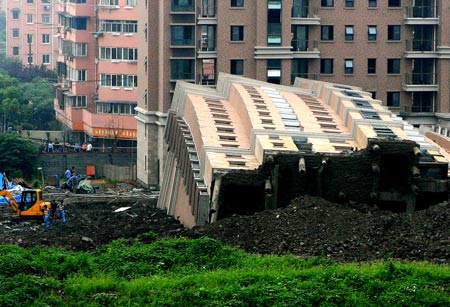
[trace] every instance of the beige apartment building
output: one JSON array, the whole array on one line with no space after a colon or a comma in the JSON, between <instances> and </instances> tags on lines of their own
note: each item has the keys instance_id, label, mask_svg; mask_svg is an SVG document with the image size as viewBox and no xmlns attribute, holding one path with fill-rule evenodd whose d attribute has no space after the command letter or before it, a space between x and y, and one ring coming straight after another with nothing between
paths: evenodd
<instances>
[{"instance_id":1,"label":"beige apartment building","mask_svg":"<svg viewBox=\"0 0 450 307\"><path fill-rule=\"evenodd\" d=\"M54 7L51 0L5 0L6 6L6 17L7 21L6 26L6 55L19 58L24 65L34 65L39 66L43 65L50 69L55 69L56 60L53 54L54 47L56 43L55 35L57 30L54 20L56 15L55 14Z\"/></svg>"},{"instance_id":2,"label":"beige apartment building","mask_svg":"<svg viewBox=\"0 0 450 307\"><path fill-rule=\"evenodd\" d=\"M171 104L176 83L179 80L215 87L218 72L225 72L272 83L291 85L299 77L358 86L388 107L392 112L399 113L417 126L423 124L444 125L438 114L449 112L450 88L450 11L445 0L268 0L176 0L166 1L146 0L139 2L139 54L141 62L138 68L140 83L137 113L138 125L138 164L143 166L138 169L137 177L144 184L159 184L164 152L162 137L166 121L166 113Z\"/></svg>"}]
</instances>

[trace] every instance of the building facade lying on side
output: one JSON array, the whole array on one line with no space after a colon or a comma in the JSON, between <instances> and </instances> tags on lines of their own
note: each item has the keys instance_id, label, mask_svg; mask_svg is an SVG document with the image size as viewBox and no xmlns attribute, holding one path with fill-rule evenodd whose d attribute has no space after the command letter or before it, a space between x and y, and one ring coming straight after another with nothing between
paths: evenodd
<instances>
[{"instance_id":1,"label":"building facade lying on side","mask_svg":"<svg viewBox=\"0 0 450 307\"><path fill-rule=\"evenodd\" d=\"M169 111L165 135L166 146L168 150L158 206L177 218L187 227L209 223L234 214L249 214L266 209L287 205L293 198L306 194L318 195L334 201L347 200L375 203L395 203L395 209L403 207L412 212L417 206L445 200L448 196L448 154L433 142L419 133L415 128L387 109L380 100L371 99L371 94L356 87L298 78L293 86L282 86L223 73L218 76L217 89L178 81L175 91L172 106Z\"/></svg>"},{"instance_id":2,"label":"building facade lying on side","mask_svg":"<svg viewBox=\"0 0 450 307\"><path fill-rule=\"evenodd\" d=\"M69 130L75 134L75 140L91 142L95 147L120 145L121 141L125 145L129 145L137 138L136 129L135 109L138 97L137 90L138 85L137 66L138 57L137 40L137 1L123 0L90 0L78 1L58 1L53 4L57 17L57 43L55 52L57 57L57 70L59 82L56 87L55 106L57 120L64 124Z\"/></svg>"},{"instance_id":3,"label":"building facade lying on side","mask_svg":"<svg viewBox=\"0 0 450 307\"><path fill-rule=\"evenodd\" d=\"M56 60L53 53L56 42L55 35L57 31L55 24L55 19L56 15L53 4L51 0L33 0L29 1L23 0L5 0L6 8L6 55L18 58L25 65L45 66L49 69L55 69Z\"/></svg>"},{"instance_id":4,"label":"building facade lying on side","mask_svg":"<svg viewBox=\"0 0 450 307\"><path fill-rule=\"evenodd\" d=\"M399 113L416 125L446 124L443 118L437 119L435 114L450 112L450 92L450 15L447 0L338 1L330 0L279 0L257 1L236 0L228 1L209 0L165 1L139 1L140 40L139 47L142 63L138 69L141 82L137 112L139 141L138 160L143 167L138 170L138 177L143 184L159 184L163 159L162 138L167 112L171 102L177 80L211 86L215 86L217 82L217 72L226 72L272 83L291 85L296 77L300 77L357 86L371 93L372 97L379 99L393 111Z\"/></svg>"}]
</instances>

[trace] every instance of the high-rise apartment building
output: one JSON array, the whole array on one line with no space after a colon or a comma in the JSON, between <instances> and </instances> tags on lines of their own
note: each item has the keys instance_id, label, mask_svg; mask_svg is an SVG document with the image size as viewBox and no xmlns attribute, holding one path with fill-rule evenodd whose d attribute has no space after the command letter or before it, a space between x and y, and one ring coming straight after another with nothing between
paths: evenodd
<instances>
[{"instance_id":1,"label":"high-rise apartment building","mask_svg":"<svg viewBox=\"0 0 450 307\"><path fill-rule=\"evenodd\" d=\"M136 129L135 108L137 104L137 88L138 84L137 67L138 54L137 49L137 0L71 0L54 3L58 18L57 74L60 80L56 89L55 106L57 119L69 129L80 142L89 141L96 147L109 147L123 144L128 146L136 137Z\"/></svg>"},{"instance_id":2,"label":"high-rise apartment building","mask_svg":"<svg viewBox=\"0 0 450 307\"><path fill-rule=\"evenodd\" d=\"M35 65L39 66L43 65L50 69L54 69L56 64L53 53L56 29L54 19L56 15L51 0L6 0L6 4L7 8L6 13L7 22L6 27L6 55L19 58L24 65Z\"/></svg>"},{"instance_id":3,"label":"high-rise apartment building","mask_svg":"<svg viewBox=\"0 0 450 307\"><path fill-rule=\"evenodd\" d=\"M414 120L416 124L438 112L449 112L450 108L450 13L446 0L366 0L362 1L344 0L192 0L139 0L139 50L140 62L138 69L140 82L137 113L138 147L138 179L145 184L159 184L163 158L162 137L167 113L177 80L214 86L219 71L284 85L292 84L296 76L338 83L353 85L372 93L373 97L380 100L392 110Z\"/></svg>"}]
</instances>

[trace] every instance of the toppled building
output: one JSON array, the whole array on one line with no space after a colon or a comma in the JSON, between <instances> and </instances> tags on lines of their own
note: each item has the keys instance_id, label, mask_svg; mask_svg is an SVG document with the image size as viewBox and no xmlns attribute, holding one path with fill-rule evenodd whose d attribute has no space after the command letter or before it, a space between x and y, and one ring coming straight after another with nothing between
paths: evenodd
<instances>
[{"instance_id":1,"label":"toppled building","mask_svg":"<svg viewBox=\"0 0 450 307\"><path fill-rule=\"evenodd\" d=\"M382 105L381 101L372 99L370 94L355 87L297 78L294 86L281 86L229 74L220 74L216 89L178 81L166 126L165 139L168 150L166 158L158 206L177 218L187 227L209 223L234 214L251 214L261 210L285 206L295 197L306 194L321 196L333 201L346 200L383 204L412 211L419 205L425 206L448 199L448 160L444 151Z\"/></svg>"}]
</instances>

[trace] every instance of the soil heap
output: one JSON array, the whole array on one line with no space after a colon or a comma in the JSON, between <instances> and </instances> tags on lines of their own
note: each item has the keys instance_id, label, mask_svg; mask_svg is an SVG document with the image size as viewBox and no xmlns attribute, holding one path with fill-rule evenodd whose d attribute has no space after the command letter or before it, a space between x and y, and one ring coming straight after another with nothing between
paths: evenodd
<instances>
[{"instance_id":1,"label":"soil heap","mask_svg":"<svg viewBox=\"0 0 450 307\"><path fill-rule=\"evenodd\" d=\"M161 237L181 237L196 238L202 236L208 236L252 253L271 254L292 254L302 256L319 256L328 257L341 261L355 261L388 258L416 260L427 260L440 263L450 263L450 206L447 202L436 205L426 210L418 211L412 216L379 209L373 206L355 203L335 204L318 197L304 196L293 200L288 207L260 212L250 216L233 216L209 225L185 229L179 222L156 207L156 197L144 193L125 192L114 195L83 195L67 194L52 196L56 199L63 197L66 203L67 221L65 225L59 220L54 220L51 230L45 230L45 226L34 221L17 221L7 214L10 208L0 208L4 215L0 222L0 244L15 244L26 247L39 246L59 247L74 250L93 250L100 246L119 238L132 239L144 239L149 231Z\"/></svg>"}]
</instances>

